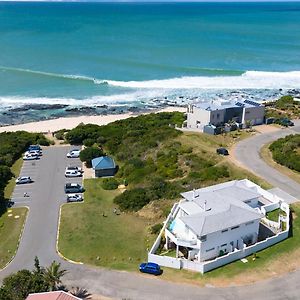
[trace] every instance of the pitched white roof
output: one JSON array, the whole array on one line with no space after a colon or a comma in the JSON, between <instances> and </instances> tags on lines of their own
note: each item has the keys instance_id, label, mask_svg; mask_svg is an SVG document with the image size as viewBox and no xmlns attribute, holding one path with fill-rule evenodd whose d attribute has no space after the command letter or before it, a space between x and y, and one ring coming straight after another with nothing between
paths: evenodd
<instances>
[{"instance_id":1,"label":"pitched white roof","mask_svg":"<svg viewBox=\"0 0 300 300\"><path fill-rule=\"evenodd\" d=\"M205 213L200 213L183 217L181 219L196 235L201 236L205 235L225 229L229 229L232 227L256 220L261 219L262 215L254 210L255 209L250 210L240 207L231 204L227 210L223 212L213 213L213 211L209 211Z\"/></svg>"},{"instance_id":2,"label":"pitched white roof","mask_svg":"<svg viewBox=\"0 0 300 300\"><path fill-rule=\"evenodd\" d=\"M193 232L199 236L236 226L259 219L264 216L244 202L261 196L257 191L250 188L242 181L235 181L237 180L208 187L184 193L181 194L186 201L181 201L180 206L188 215L180 218Z\"/></svg>"}]
</instances>

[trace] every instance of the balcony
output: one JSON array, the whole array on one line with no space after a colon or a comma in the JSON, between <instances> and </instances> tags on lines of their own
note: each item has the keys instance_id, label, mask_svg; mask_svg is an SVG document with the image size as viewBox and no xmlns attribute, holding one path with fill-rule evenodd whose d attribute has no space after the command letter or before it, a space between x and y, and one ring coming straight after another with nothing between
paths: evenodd
<instances>
[{"instance_id":1,"label":"balcony","mask_svg":"<svg viewBox=\"0 0 300 300\"><path fill-rule=\"evenodd\" d=\"M197 240L187 240L177 237L176 235L166 228L165 231L165 236L170 238L170 240L176 244L176 245L190 248L199 249L199 247L197 245Z\"/></svg>"}]
</instances>

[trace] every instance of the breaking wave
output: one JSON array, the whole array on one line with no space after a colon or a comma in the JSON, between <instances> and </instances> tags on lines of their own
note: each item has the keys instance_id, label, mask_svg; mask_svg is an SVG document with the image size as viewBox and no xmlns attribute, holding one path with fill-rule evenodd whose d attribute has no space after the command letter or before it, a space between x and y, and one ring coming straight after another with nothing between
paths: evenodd
<instances>
[{"instance_id":1,"label":"breaking wave","mask_svg":"<svg viewBox=\"0 0 300 300\"><path fill-rule=\"evenodd\" d=\"M184 77L160 80L138 81L114 81L112 80L104 81L108 84L114 86L130 88L144 88L173 89L276 89L280 88L287 89L300 87L300 71L282 72L247 71L239 76L213 76L215 77L202 76Z\"/></svg>"},{"instance_id":2,"label":"breaking wave","mask_svg":"<svg viewBox=\"0 0 300 300\"><path fill-rule=\"evenodd\" d=\"M199 71L210 71L213 76L187 76L167 79L163 79L140 81L119 81L107 79L100 79L89 76L63 74L39 71L26 69L6 67L0 66L0 70L6 71L19 72L68 80L78 80L96 84L99 85L108 85L114 87L119 87L131 89L273 89L284 88L282 89L296 88L300 88L300 71L278 72L254 71L247 71L245 72L233 70L199 68Z\"/></svg>"}]
</instances>

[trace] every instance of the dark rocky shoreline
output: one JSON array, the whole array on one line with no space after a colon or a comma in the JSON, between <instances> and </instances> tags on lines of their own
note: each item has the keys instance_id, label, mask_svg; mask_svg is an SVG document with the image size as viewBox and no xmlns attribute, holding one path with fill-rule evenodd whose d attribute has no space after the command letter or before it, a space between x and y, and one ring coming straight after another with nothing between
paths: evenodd
<instances>
[{"instance_id":1,"label":"dark rocky shoreline","mask_svg":"<svg viewBox=\"0 0 300 300\"><path fill-rule=\"evenodd\" d=\"M105 105L91 106L72 106L60 104L49 105L47 104L27 104L22 106L14 108L10 108L5 111L0 112L0 126L4 126L20 124L37 121L54 119L62 117L70 117L88 115L86 116L98 115L102 115L119 114L131 112L132 113L138 113L155 109L159 109L168 106L166 105L145 105L140 107L134 106L111 106Z\"/></svg>"}]
</instances>

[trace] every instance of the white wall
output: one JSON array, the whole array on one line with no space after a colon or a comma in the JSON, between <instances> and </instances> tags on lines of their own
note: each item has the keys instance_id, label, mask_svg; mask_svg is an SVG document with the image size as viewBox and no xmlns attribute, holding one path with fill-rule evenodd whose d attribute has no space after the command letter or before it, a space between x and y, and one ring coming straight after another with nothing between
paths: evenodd
<instances>
[{"instance_id":1,"label":"white wall","mask_svg":"<svg viewBox=\"0 0 300 300\"><path fill-rule=\"evenodd\" d=\"M245 110L243 115L244 117L243 123L245 123L248 121L250 121L252 125L258 125L263 123L264 119L265 111L265 107L263 106L260 106L256 107L251 107L243 109Z\"/></svg>"},{"instance_id":2,"label":"white wall","mask_svg":"<svg viewBox=\"0 0 300 300\"><path fill-rule=\"evenodd\" d=\"M236 248L242 247L242 242L241 238L244 238L249 235L257 236L259 228L259 220L255 220L253 224L245 225L247 224L242 224L239 228L231 230L229 227L227 232L216 232L212 234L207 235L207 238L205 242L202 242L200 247L201 251L200 257L202 261L214 258L219 256L220 250L226 250L226 252L231 252L232 248L229 242L233 242L233 247ZM211 249L215 248L214 250L207 252L207 250ZM221 246L225 244L227 246Z\"/></svg>"},{"instance_id":3,"label":"white wall","mask_svg":"<svg viewBox=\"0 0 300 300\"><path fill-rule=\"evenodd\" d=\"M218 258L212 261L206 262L203 265L203 273L204 273L219 267L234 261L248 256L259 251L260 251L277 243L280 242L288 237L288 231L284 231L286 232L282 232L275 236L267 239L254 245L247 247L242 250L237 251Z\"/></svg>"},{"instance_id":4,"label":"white wall","mask_svg":"<svg viewBox=\"0 0 300 300\"><path fill-rule=\"evenodd\" d=\"M192 231L180 220L178 214L175 220L175 226L174 226L172 231L176 236L177 238L189 241L197 241L197 237L195 233Z\"/></svg>"},{"instance_id":5,"label":"white wall","mask_svg":"<svg viewBox=\"0 0 300 300\"><path fill-rule=\"evenodd\" d=\"M161 266L169 267L172 268L179 269L181 268L181 264L180 259L173 258L168 256L162 256L149 253L148 254L148 262L153 262L158 264Z\"/></svg>"},{"instance_id":6,"label":"white wall","mask_svg":"<svg viewBox=\"0 0 300 300\"><path fill-rule=\"evenodd\" d=\"M200 127L202 127L210 123L210 111L205 110L198 108L194 106L192 109L193 112L188 112L191 110L188 110L187 115L187 128L196 129ZM200 124L197 123L201 122L200 123Z\"/></svg>"}]
</instances>

